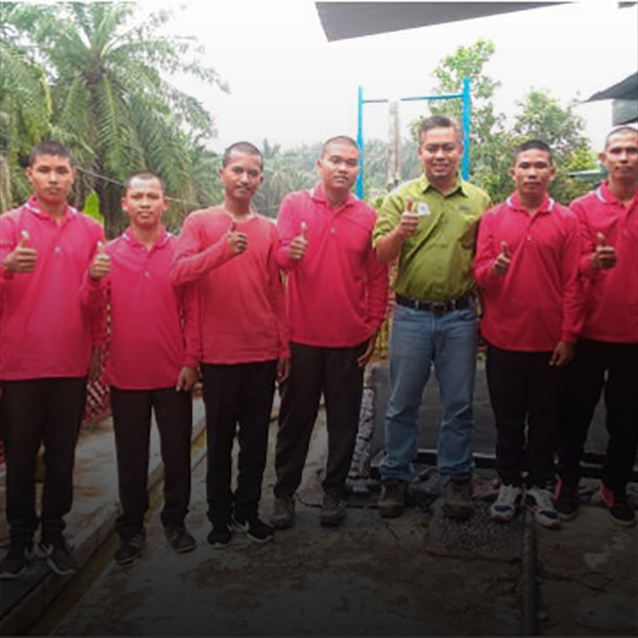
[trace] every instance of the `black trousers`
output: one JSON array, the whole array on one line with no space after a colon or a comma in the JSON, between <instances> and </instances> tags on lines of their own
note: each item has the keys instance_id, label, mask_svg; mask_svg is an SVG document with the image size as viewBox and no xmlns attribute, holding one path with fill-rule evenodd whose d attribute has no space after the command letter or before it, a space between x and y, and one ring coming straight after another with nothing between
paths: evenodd
<instances>
[{"instance_id":1,"label":"black trousers","mask_svg":"<svg viewBox=\"0 0 638 638\"><path fill-rule=\"evenodd\" d=\"M71 509L73 496L73 470L76 444L85 406L86 390L86 377L70 378L50 378L2 382L2 399L0 403L0 424L5 447L6 471L6 514L12 541L31 540L41 521L43 539L49 539L63 532L65 525L63 518ZM36 513L36 497L35 476L37 456L41 444L44 444L45 475L40 519Z\"/></svg>"},{"instance_id":2,"label":"black trousers","mask_svg":"<svg viewBox=\"0 0 638 638\"><path fill-rule=\"evenodd\" d=\"M241 517L257 515L267 454L269 426L276 381L277 361L272 361L225 365L221 364L206 364L202 365L203 377L203 396L206 409L207 439L207 487L208 517L211 522L228 517L234 505L235 513ZM232 462L232 449L237 429L239 445L237 486L234 495L231 486Z\"/></svg>"},{"instance_id":3,"label":"black trousers","mask_svg":"<svg viewBox=\"0 0 638 638\"><path fill-rule=\"evenodd\" d=\"M500 478L505 483L520 486L523 482L522 472L527 471L526 485L544 488L553 477L553 460L558 432L561 389L565 369L548 365L552 352L527 352L504 350L488 344L486 368L487 381L497 429L496 468Z\"/></svg>"},{"instance_id":4,"label":"black trousers","mask_svg":"<svg viewBox=\"0 0 638 638\"><path fill-rule=\"evenodd\" d=\"M606 411L606 426L609 437L602 473L602 482L612 490L622 491L629 482L638 447L638 344L625 344L582 339L577 344L575 357L568 372L564 399L562 403L558 455L558 473L565 482L575 484L581 477L580 463L594 411L603 391Z\"/></svg>"},{"instance_id":5,"label":"black trousers","mask_svg":"<svg viewBox=\"0 0 638 638\"><path fill-rule=\"evenodd\" d=\"M357 359L365 350L367 342L354 347L344 348L324 348L291 343L291 366L290 377L283 390L279 416L279 427L276 445L276 481L274 492L277 498L292 496L299 487L319 406L322 392L325 398L328 438L328 455L326 473L322 486L325 493L339 495L344 492L346 479L350 468L357 435L363 387L363 369L357 365Z\"/></svg>"},{"instance_id":6,"label":"black trousers","mask_svg":"<svg viewBox=\"0 0 638 638\"><path fill-rule=\"evenodd\" d=\"M160 438L160 448L164 469L164 504L160 516L164 527L174 527L183 524L189 505L191 485L190 453L192 429L192 398L190 392L178 392L173 388L166 388L150 390L124 390L111 386L111 401L117 460L119 497L123 513L116 519L115 528L120 537L129 538L141 530L144 524L144 516L149 507L148 492L148 476L151 418L154 410Z\"/></svg>"}]
</instances>

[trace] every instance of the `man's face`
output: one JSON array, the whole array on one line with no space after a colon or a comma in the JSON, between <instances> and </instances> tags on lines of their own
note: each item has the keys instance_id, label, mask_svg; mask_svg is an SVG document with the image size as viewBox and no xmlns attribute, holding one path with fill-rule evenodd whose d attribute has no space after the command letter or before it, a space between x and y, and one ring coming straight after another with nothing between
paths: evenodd
<instances>
[{"instance_id":1,"label":"man's face","mask_svg":"<svg viewBox=\"0 0 638 638\"><path fill-rule=\"evenodd\" d=\"M250 202L257 191L263 180L261 157L257 155L234 151L231 154L228 164L219 170L219 175L225 190L226 196L235 200L246 201Z\"/></svg>"},{"instance_id":2,"label":"man's face","mask_svg":"<svg viewBox=\"0 0 638 638\"><path fill-rule=\"evenodd\" d=\"M359 171L359 153L358 148L346 143L334 142L328 146L317 162L317 166L320 172L324 188L334 191L340 191L349 192L356 181Z\"/></svg>"},{"instance_id":3,"label":"man's face","mask_svg":"<svg viewBox=\"0 0 638 638\"><path fill-rule=\"evenodd\" d=\"M162 214L166 211L168 204L159 179L149 179L133 178L121 202L122 209L129 215L132 226L145 229L152 229L158 227L161 221Z\"/></svg>"},{"instance_id":4,"label":"man's face","mask_svg":"<svg viewBox=\"0 0 638 638\"><path fill-rule=\"evenodd\" d=\"M46 204L54 206L65 203L69 192L74 181L75 174L69 158L47 155L38 155L26 170L26 174L33 187L33 191L38 200Z\"/></svg>"},{"instance_id":5,"label":"man's face","mask_svg":"<svg viewBox=\"0 0 638 638\"><path fill-rule=\"evenodd\" d=\"M635 181L638 177L638 133L626 132L620 132L611 136L608 141L604 152L600 154L599 159L607 169L609 173L610 180L615 181Z\"/></svg>"},{"instance_id":6,"label":"man's face","mask_svg":"<svg viewBox=\"0 0 638 638\"><path fill-rule=\"evenodd\" d=\"M510 170L510 174L514 180L516 189L519 194L524 197L538 198L544 196L550 183L553 179L555 175L555 169L551 161L550 155L545 151L538 149L529 149L518 154L515 160L514 166Z\"/></svg>"},{"instance_id":7,"label":"man's face","mask_svg":"<svg viewBox=\"0 0 638 638\"><path fill-rule=\"evenodd\" d=\"M463 147L457 138L455 129L451 127L438 127L429 130L422 134L418 154L428 180L433 182L450 181L455 177L462 157Z\"/></svg>"}]
</instances>

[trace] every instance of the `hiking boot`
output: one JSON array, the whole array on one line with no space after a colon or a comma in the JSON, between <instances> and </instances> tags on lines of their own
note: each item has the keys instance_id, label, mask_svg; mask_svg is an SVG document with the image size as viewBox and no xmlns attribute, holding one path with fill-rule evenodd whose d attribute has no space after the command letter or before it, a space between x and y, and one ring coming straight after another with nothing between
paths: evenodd
<instances>
[{"instance_id":1,"label":"hiking boot","mask_svg":"<svg viewBox=\"0 0 638 638\"><path fill-rule=\"evenodd\" d=\"M378 502L378 507L381 518L395 518L401 516L405 510L406 505L407 481L393 478L387 478L382 481L382 490Z\"/></svg>"},{"instance_id":2,"label":"hiking boot","mask_svg":"<svg viewBox=\"0 0 638 638\"><path fill-rule=\"evenodd\" d=\"M544 488L536 487L531 487L526 490L525 504L534 514L536 522L545 527L551 529L558 529L560 526L560 519L558 514L554 507L550 492Z\"/></svg>"},{"instance_id":3,"label":"hiking boot","mask_svg":"<svg viewBox=\"0 0 638 638\"><path fill-rule=\"evenodd\" d=\"M25 572L30 560L35 556L34 544L32 540L13 540L10 545L7 553L0 563L0 579L7 580L19 578Z\"/></svg>"},{"instance_id":4,"label":"hiking boot","mask_svg":"<svg viewBox=\"0 0 638 638\"><path fill-rule=\"evenodd\" d=\"M338 527L344 522L345 516L346 501L338 495L332 494L326 494L323 500L320 521L320 525L326 527Z\"/></svg>"},{"instance_id":5,"label":"hiking boot","mask_svg":"<svg viewBox=\"0 0 638 638\"><path fill-rule=\"evenodd\" d=\"M145 534L143 530L131 537L125 538L121 538L119 547L115 554L115 560L118 565L126 565L130 564L140 557L145 543Z\"/></svg>"},{"instance_id":6,"label":"hiking boot","mask_svg":"<svg viewBox=\"0 0 638 638\"><path fill-rule=\"evenodd\" d=\"M207 538L208 543L217 549L225 546L230 542L232 535L232 528L230 522L230 516L221 517L213 519L213 527Z\"/></svg>"},{"instance_id":7,"label":"hiking boot","mask_svg":"<svg viewBox=\"0 0 638 638\"><path fill-rule=\"evenodd\" d=\"M194 550L196 546L196 541L183 523L182 525L173 527L169 526L165 528L165 534L172 548L179 553L186 553Z\"/></svg>"},{"instance_id":8,"label":"hiking boot","mask_svg":"<svg viewBox=\"0 0 638 638\"><path fill-rule=\"evenodd\" d=\"M600 494L605 505L608 509L613 520L619 525L625 527L632 527L635 523L635 513L634 509L628 500L625 490L619 491L613 491L602 483L600 489Z\"/></svg>"},{"instance_id":9,"label":"hiking boot","mask_svg":"<svg viewBox=\"0 0 638 638\"><path fill-rule=\"evenodd\" d=\"M77 564L71 548L66 539L61 532L50 538L43 538L39 545L39 550L42 556L46 557L48 565L53 572L62 576L73 574L77 569Z\"/></svg>"},{"instance_id":10,"label":"hiking boot","mask_svg":"<svg viewBox=\"0 0 638 638\"><path fill-rule=\"evenodd\" d=\"M273 541L274 533L273 527L262 521L256 513L245 516L235 513L232 518L234 524L246 534L249 539L255 542L262 543Z\"/></svg>"},{"instance_id":11,"label":"hiking boot","mask_svg":"<svg viewBox=\"0 0 638 638\"><path fill-rule=\"evenodd\" d=\"M522 487L503 483L500 487L497 499L490 507L490 514L492 519L498 522L510 522L514 517L520 504L522 497Z\"/></svg>"},{"instance_id":12,"label":"hiking boot","mask_svg":"<svg viewBox=\"0 0 638 638\"><path fill-rule=\"evenodd\" d=\"M284 529L292 527L294 525L295 517L295 501L293 496L288 497L280 497L275 499L273 511L270 518L271 524L275 529Z\"/></svg>"},{"instance_id":13,"label":"hiking boot","mask_svg":"<svg viewBox=\"0 0 638 638\"><path fill-rule=\"evenodd\" d=\"M474 510L472 503L472 484L471 475L463 475L459 476L452 476L445 485L444 490L444 501L443 510L447 517L460 520L466 519L472 516Z\"/></svg>"},{"instance_id":14,"label":"hiking boot","mask_svg":"<svg viewBox=\"0 0 638 638\"><path fill-rule=\"evenodd\" d=\"M555 509L560 519L567 521L571 520L578 514L579 496L579 488L578 483L570 484L560 479L556 487L553 500Z\"/></svg>"}]
</instances>

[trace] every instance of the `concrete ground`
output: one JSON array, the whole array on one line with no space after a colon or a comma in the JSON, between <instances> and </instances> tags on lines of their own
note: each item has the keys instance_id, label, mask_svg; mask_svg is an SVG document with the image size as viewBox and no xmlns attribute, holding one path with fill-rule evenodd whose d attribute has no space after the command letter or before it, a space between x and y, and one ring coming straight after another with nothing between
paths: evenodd
<instances>
[{"instance_id":1,"label":"concrete ground","mask_svg":"<svg viewBox=\"0 0 638 638\"><path fill-rule=\"evenodd\" d=\"M237 531L228 547L215 550L205 542L210 527L205 514L205 448L195 442L192 505L187 522L199 545L194 552L179 556L168 547L159 521L160 491L152 493L153 508L147 523L148 543L142 559L123 569L111 560L118 542L108 535L116 509L116 486L112 432L108 419L80 437L74 510L68 517L68 532L86 565L75 578L62 578L48 572L41 558L33 564L26 580L40 578L40 586L19 596L20 581L0 583L2 598L2 635L21 633L30 628L33 635L329 636L518 635L531 626L524 623L526 613L533 615L531 629L542 635L638 635L638 528L618 528L595 499L595 481L586 481L580 515L557 532L536 528L530 561L526 559L526 526L521 516L508 526L493 524L487 513L494 472L480 469L476 477L477 514L468 523L452 523L441 516L437 476L433 468L421 468L412 488L413 505L401 519L380 519L375 506L379 486L372 480L357 481L343 528L326 530L318 525L321 496L319 481L324 460L326 434L323 412L315 431L297 507L297 523L293 529L277 532L274 542L259 546ZM273 422L261 512L267 516L272 504L273 452L277 426ZM200 419L203 411L198 403L196 414Z\"/></svg>"}]
</instances>

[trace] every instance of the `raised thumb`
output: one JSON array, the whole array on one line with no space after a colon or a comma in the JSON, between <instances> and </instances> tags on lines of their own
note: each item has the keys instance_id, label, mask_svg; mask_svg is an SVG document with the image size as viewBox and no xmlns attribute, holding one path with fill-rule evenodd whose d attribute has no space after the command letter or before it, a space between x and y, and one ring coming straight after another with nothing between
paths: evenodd
<instances>
[{"instance_id":1,"label":"raised thumb","mask_svg":"<svg viewBox=\"0 0 638 638\"><path fill-rule=\"evenodd\" d=\"M412 197L407 197L406 200L406 211L408 212L412 212L413 205L413 201Z\"/></svg>"},{"instance_id":2,"label":"raised thumb","mask_svg":"<svg viewBox=\"0 0 638 638\"><path fill-rule=\"evenodd\" d=\"M229 232L235 232L236 230L236 223L234 220L231 224L231 226Z\"/></svg>"},{"instance_id":3,"label":"raised thumb","mask_svg":"<svg viewBox=\"0 0 638 638\"><path fill-rule=\"evenodd\" d=\"M30 239L30 235L29 234L26 230L22 230L21 233L21 239L19 243L20 248L21 247L25 247L27 243Z\"/></svg>"},{"instance_id":4,"label":"raised thumb","mask_svg":"<svg viewBox=\"0 0 638 638\"><path fill-rule=\"evenodd\" d=\"M599 232L597 233L598 245L602 247L607 245L605 236L604 235L602 232Z\"/></svg>"},{"instance_id":5,"label":"raised thumb","mask_svg":"<svg viewBox=\"0 0 638 638\"><path fill-rule=\"evenodd\" d=\"M510 256L510 251L506 241L502 241L501 244L502 253L505 257L509 258Z\"/></svg>"},{"instance_id":6,"label":"raised thumb","mask_svg":"<svg viewBox=\"0 0 638 638\"><path fill-rule=\"evenodd\" d=\"M303 239L307 240L307 226L305 221L302 221L301 224L301 234L303 238Z\"/></svg>"}]
</instances>

